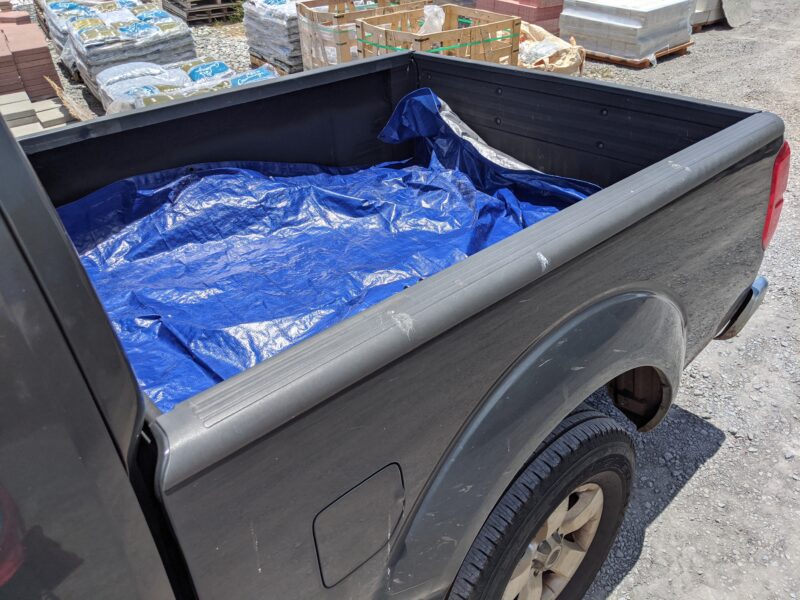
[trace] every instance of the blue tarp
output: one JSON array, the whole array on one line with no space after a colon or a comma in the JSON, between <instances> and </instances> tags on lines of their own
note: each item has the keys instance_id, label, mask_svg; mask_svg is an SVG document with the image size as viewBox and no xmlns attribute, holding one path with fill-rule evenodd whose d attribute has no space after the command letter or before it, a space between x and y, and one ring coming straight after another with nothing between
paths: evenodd
<instances>
[{"instance_id":1,"label":"blue tarp","mask_svg":"<svg viewBox=\"0 0 800 600\"><path fill-rule=\"evenodd\" d=\"M112 184L58 210L129 359L141 387L162 411L209 387L523 229L599 189L596 185L527 171L510 171L486 160L474 147L453 133L439 115L439 101L431 91L423 88L402 99L380 137L388 143L417 139L416 156L405 162L358 168L255 162L207 163L132 177Z\"/></svg>"}]
</instances>

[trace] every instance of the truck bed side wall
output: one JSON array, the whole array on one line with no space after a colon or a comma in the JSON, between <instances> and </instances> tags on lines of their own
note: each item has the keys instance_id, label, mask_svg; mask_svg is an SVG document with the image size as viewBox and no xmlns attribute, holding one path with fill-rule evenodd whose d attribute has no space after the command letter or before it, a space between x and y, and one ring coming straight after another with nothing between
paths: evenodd
<instances>
[{"instance_id":1,"label":"truck bed side wall","mask_svg":"<svg viewBox=\"0 0 800 600\"><path fill-rule=\"evenodd\" d=\"M42 183L56 206L75 200L105 185L129 176L201 162L244 160L309 163L331 165L366 165L408 157L411 153L409 145L390 146L379 142L377 136L398 100L415 87L416 75L407 54L377 65L361 64L346 72L315 72L303 77L275 80L266 86L256 84L233 92L95 120L74 128L67 128L47 136L23 140L22 144Z\"/></svg>"},{"instance_id":2,"label":"truck bed side wall","mask_svg":"<svg viewBox=\"0 0 800 600\"><path fill-rule=\"evenodd\" d=\"M383 580L392 552L388 547L325 595L317 564L311 525L319 512L348 489L392 462L401 465L405 489L405 521L451 441L498 380L549 328L603 298L630 291L648 290L674 300L686 316L687 356L692 356L712 338L730 304L754 277L761 257L760 236L768 192L771 157L765 155L754 163L729 171L547 276L428 343L219 464L167 492L164 498L199 590L204 597L249 598L267 589L276 597L363 597L390 584ZM462 557L500 489L509 482L515 470L497 464L498 472L473 472L473 479L464 479L462 488L487 493L488 500L475 511L463 511L461 524L444 532L439 548L425 548L422 555L397 553L408 561L393 590L424 598L421 591L440 592L455 573L443 566ZM565 401L550 416L555 423L580 401L566 379L559 391ZM587 369L601 368L605 357L597 355ZM547 425L531 435L533 443L547 434ZM655 323L641 334L652 335L660 325ZM436 579L424 582L423 574L436 573ZM613 337L614 328L595 335ZM258 551L254 551L253 539L261 540Z\"/></svg>"}]
</instances>

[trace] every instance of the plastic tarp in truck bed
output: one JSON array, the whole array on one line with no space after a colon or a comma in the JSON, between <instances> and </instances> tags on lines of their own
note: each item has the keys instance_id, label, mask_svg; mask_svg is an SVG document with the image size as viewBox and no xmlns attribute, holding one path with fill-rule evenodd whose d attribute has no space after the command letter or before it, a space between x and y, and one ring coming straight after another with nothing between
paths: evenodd
<instances>
[{"instance_id":1,"label":"plastic tarp in truck bed","mask_svg":"<svg viewBox=\"0 0 800 600\"><path fill-rule=\"evenodd\" d=\"M600 189L593 184L539 173L531 169L509 169L487 158L486 148L468 140L441 116L446 107L426 88L404 97L380 136L387 144L416 139L415 156L407 161L361 168L254 162L200 164L122 179L58 210L130 361L141 388L162 411L207 388L529 226Z\"/></svg>"}]
</instances>

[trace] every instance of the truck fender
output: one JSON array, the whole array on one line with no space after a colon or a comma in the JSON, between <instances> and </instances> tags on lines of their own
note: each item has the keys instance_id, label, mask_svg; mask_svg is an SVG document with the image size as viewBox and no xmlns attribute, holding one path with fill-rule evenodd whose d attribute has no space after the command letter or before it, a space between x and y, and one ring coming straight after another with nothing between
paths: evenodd
<instances>
[{"instance_id":1,"label":"truck fender","mask_svg":"<svg viewBox=\"0 0 800 600\"><path fill-rule=\"evenodd\" d=\"M508 369L479 404L451 444L412 510L395 543L388 573L389 597L435 598L446 593L477 534L502 494L533 456L538 446L562 419L599 388L622 376L643 368L658 374L662 398L648 420L639 423L641 428L650 428L665 413L677 390L685 354L685 322L680 308L666 296L648 292L631 291L604 298L564 319L533 343ZM628 394L629 406L637 400L632 393Z\"/></svg>"}]
</instances>

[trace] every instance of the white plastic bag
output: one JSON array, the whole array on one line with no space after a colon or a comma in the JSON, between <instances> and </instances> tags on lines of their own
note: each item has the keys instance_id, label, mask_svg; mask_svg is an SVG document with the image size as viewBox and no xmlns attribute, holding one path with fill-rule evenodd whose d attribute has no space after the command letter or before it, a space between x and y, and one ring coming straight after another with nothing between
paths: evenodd
<instances>
[{"instance_id":1,"label":"white plastic bag","mask_svg":"<svg viewBox=\"0 0 800 600\"><path fill-rule=\"evenodd\" d=\"M439 6L433 5L427 5L423 7L424 13L424 22L416 34L432 34L442 32L445 19L445 10Z\"/></svg>"}]
</instances>

